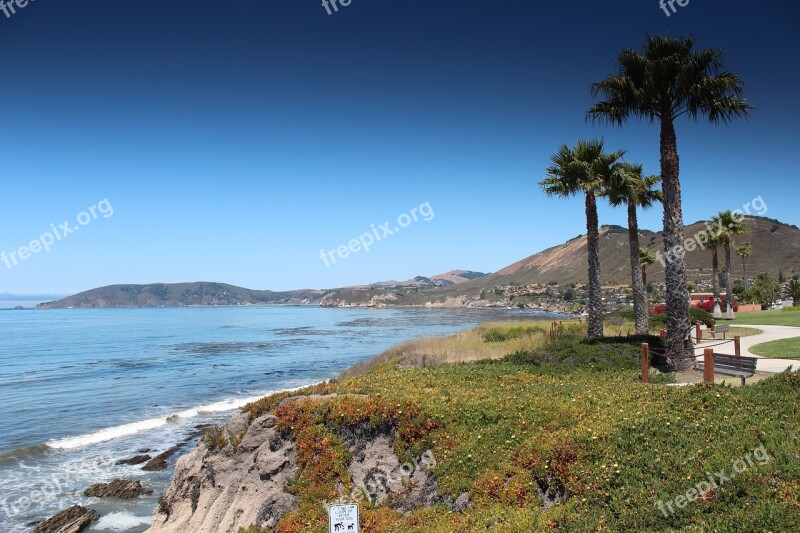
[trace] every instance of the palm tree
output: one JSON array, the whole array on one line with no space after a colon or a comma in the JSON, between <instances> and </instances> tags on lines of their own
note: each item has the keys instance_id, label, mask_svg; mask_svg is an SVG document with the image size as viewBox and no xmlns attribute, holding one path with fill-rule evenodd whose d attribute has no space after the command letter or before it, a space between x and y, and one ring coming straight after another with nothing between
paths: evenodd
<instances>
[{"instance_id":1,"label":"palm tree","mask_svg":"<svg viewBox=\"0 0 800 533\"><path fill-rule=\"evenodd\" d=\"M748 231L748 223L743 217L734 214L729 210L717 214L712 220L716 227L720 228L719 236L722 240L725 252L726 269L725 273L726 295L726 305L727 311L726 318L731 320L735 318L733 307L732 267L731 254L732 242L733 236L742 234Z\"/></svg>"},{"instance_id":2,"label":"palm tree","mask_svg":"<svg viewBox=\"0 0 800 533\"><path fill-rule=\"evenodd\" d=\"M683 248L684 237L677 141L674 124L677 119L685 115L691 119L706 118L712 123L726 123L735 118L747 116L751 108L743 98L743 82L737 74L725 71L720 61L722 52L716 49L694 50L694 39L650 36L640 51L625 49L618 54L619 72L592 86L593 96L603 98L589 109L588 117L596 121L602 121L621 126L633 117L660 123L661 174L664 197L664 243L667 256L665 271L667 294L668 360L673 368L685 369L693 365L694 358L688 331L690 326L688 285L685 254L672 252Z\"/></svg>"},{"instance_id":3,"label":"palm tree","mask_svg":"<svg viewBox=\"0 0 800 533\"><path fill-rule=\"evenodd\" d=\"M589 314L588 321L588 333L591 338L603 336L603 311L601 277L599 255L599 227L596 197L602 192L604 184L608 182L614 167L624 154L624 149L610 154L604 152L604 142L600 140L591 141L579 140L572 150L564 144L557 153L551 157L551 165L546 171L546 176L539 184L548 196L569 197L582 193L585 195L585 208L587 223Z\"/></svg>"},{"instance_id":4,"label":"palm tree","mask_svg":"<svg viewBox=\"0 0 800 533\"><path fill-rule=\"evenodd\" d=\"M793 297L793 307L800 307L800 280L791 279L788 283L786 288L788 296Z\"/></svg>"},{"instance_id":5,"label":"palm tree","mask_svg":"<svg viewBox=\"0 0 800 533\"><path fill-rule=\"evenodd\" d=\"M637 207L647 209L657 202L661 201L661 191L652 189L660 182L660 178L656 176L644 176L643 165L624 162L617 165L606 187L604 193L612 207L627 205L632 286L634 305L635 328L638 334L648 334L649 312L640 259L640 251Z\"/></svg>"},{"instance_id":6,"label":"palm tree","mask_svg":"<svg viewBox=\"0 0 800 533\"><path fill-rule=\"evenodd\" d=\"M750 243L745 242L740 245L736 250L736 255L741 257L743 268L744 286L746 290L748 288L747 271L747 262L748 258L752 255L752 248Z\"/></svg>"},{"instance_id":7,"label":"palm tree","mask_svg":"<svg viewBox=\"0 0 800 533\"><path fill-rule=\"evenodd\" d=\"M649 304L649 298L647 295L647 268L658 260L656 254L651 251L647 248L640 248L639 253L639 259L641 267L642 281L645 288L646 307L648 310L648 314L650 309Z\"/></svg>"},{"instance_id":8,"label":"palm tree","mask_svg":"<svg viewBox=\"0 0 800 533\"><path fill-rule=\"evenodd\" d=\"M724 242L720 235L712 232L708 236L706 246L710 249L712 256L712 289L714 300L714 304L713 315L714 319L722 319L720 291L720 286L719 263L718 252L720 247L724 246Z\"/></svg>"}]
</instances>

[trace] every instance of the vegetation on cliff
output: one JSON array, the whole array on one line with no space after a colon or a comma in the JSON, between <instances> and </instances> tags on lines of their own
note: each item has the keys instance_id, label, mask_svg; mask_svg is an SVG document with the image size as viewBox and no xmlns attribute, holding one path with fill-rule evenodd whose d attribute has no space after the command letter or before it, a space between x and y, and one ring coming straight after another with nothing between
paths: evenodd
<instances>
[{"instance_id":1,"label":"vegetation on cliff","mask_svg":"<svg viewBox=\"0 0 800 533\"><path fill-rule=\"evenodd\" d=\"M678 387L639 383L638 374L639 339L614 338L591 344L585 338L585 326L573 323L556 328L519 323L481 327L463 345L466 359L477 336L496 353L507 350L504 358L466 363L438 364L433 356L420 368L419 344L397 350L341 380L313 387L301 393L335 395L280 405L287 394L270 397L245 407L252 420L267 412L276 412L279 425L297 441L299 468L288 489L298 497L299 507L282 518L276 532L326 531L325 501L352 492L346 467L349 457L337 428L366 422L374 427L389 424L398 428L393 446L399 457L408 458L431 449L436 462L433 470L443 502L467 492L470 503L458 512L444 503L404 513L385 502L380 505L361 500L362 530L366 532L543 531L603 531L800 530L800 454L797 432L800 427L800 374L785 373L743 388L705 385ZM731 478L664 513L657 504L673 502L712 473L725 471ZM733 474L732 465L758 448L766 451L768 459ZM627 325L607 325L611 335L629 330ZM458 337L438 341L452 353ZM437 341L431 340L426 348L435 356ZM519 350L520 339L526 339L531 347Z\"/></svg>"}]
</instances>

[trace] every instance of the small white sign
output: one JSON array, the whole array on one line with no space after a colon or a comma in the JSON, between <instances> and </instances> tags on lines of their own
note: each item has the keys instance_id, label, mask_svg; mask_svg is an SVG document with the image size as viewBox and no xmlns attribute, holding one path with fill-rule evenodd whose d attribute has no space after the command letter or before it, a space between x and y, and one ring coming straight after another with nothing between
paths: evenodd
<instances>
[{"instance_id":1,"label":"small white sign","mask_svg":"<svg viewBox=\"0 0 800 533\"><path fill-rule=\"evenodd\" d=\"M359 533L359 508L358 504L334 504L329 507L329 528L330 533Z\"/></svg>"}]
</instances>

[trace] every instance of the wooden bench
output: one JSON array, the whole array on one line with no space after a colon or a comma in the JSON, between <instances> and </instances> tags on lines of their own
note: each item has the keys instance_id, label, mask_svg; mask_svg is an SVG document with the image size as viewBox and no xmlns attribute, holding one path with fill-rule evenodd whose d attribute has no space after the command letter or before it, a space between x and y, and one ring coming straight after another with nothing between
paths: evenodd
<instances>
[{"instance_id":1,"label":"wooden bench","mask_svg":"<svg viewBox=\"0 0 800 533\"><path fill-rule=\"evenodd\" d=\"M719 374L737 377L741 379L742 386L744 386L746 378L754 376L756 369L758 358L743 356L738 357L733 355L715 353L713 356L713 369L715 374ZM695 370L705 371L705 366L704 362L695 362Z\"/></svg>"},{"instance_id":2,"label":"wooden bench","mask_svg":"<svg viewBox=\"0 0 800 533\"><path fill-rule=\"evenodd\" d=\"M718 325L720 326L716 326L710 333L715 340L717 334L721 334L723 335L723 339L726 339L726 335L728 334L730 330L730 326L728 325Z\"/></svg>"}]
</instances>

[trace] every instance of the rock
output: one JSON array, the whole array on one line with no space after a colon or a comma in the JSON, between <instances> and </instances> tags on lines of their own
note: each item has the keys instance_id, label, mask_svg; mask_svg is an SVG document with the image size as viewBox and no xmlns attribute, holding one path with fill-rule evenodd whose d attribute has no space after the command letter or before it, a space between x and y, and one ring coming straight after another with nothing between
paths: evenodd
<instances>
[{"instance_id":1,"label":"rock","mask_svg":"<svg viewBox=\"0 0 800 533\"><path fill-rule=\"evenodd\" d=\"M120 460L115 463L117 465L138 465L148 461L153 458L150 455L144 454L142 455L137 455L132 457L128 459Z\"/></svg>"},{"instance_id":2,"label":"rock","mask_svg":"<svg viewBox=\"0 0 800 533\"><path fill-rule=\"evenodd\" d=\"M167 459L173 455L179 450L179 446L175 446L158 455L154 458L148 461L142 469L146 471L157 471L164 470L168 467Z\"/></svg>"},{"instance_id":3,"label":"rock","mask_svg":"<svg viewBox=\"0 0 800 533\"><path fill-rule=\"evenodd\" d=\"M229 432L234 435L239 435L247 430L249 423L249 412L239 412L228 420L225 425L226 433Z\"/></svg>"},{"instance_id":4,"label":"rock","mask_svg":"<svg viewBox=\"0 0 800 533\"><path fill-rule=\"evenodd\" d=\"M94 510L75 505L57 514L34 528L32 533L78 533L82 531L93 522L100 518L99 513Z\"/></svg>"},{"instance_id":5,"label":"rock","mask_svg":"<svg viewBox=\"0 0 800 533\"><path fill-rule=\"evenodd\" d=\"M178 459L172 481L155 513L149 533L199 533L236 532L240 526L253 524L271 531L286 512L296 507L296 498L285 491L285 483L293 478L296 470L296 455L294 442L283 437L277 430L275 417L269 414L259 417L248 426L242 427L242 417L237 414L227 423L227 428L245 433L235 455L212 451L201 441L194 450Z\"/></svg>"},{"instance_id":6,"label":"rock","mask_svg":"<svg viewBox=\"0 0 800 533\"><path fill-rule=\"evenodd\" d=\"M136 498L142 495L150 495L154 492L148 489L144 489L139 481L134 481L117 479L109 483L101 483L92 485L84 492L84 496L102 498L111 497L125 499L131 499Z\"/></svg>"},{"instance_id":7,"label":"rock","mask_svg":"<svg viewBox=\"0 0 800 533\"><path fill-rule=\"evenodd\" d=\"M285 514L297 506L296 497L286 491L287 482L293 479L297 470L295 442L285 433L278 431L276 416L267 413L246 425L244 416L237 414L228 421L225 429L243 436L234 454L230 446L220 450L210 450L202 440L194 450L178 459L172 480L154 515L149 533L235 533L239 528L252 525L271 532ZM430 468L435 464L432 452L427 452L410 463L402 464L392 446L397 427L387 423L375 428L367 421L359 425L338 427L335 431L350 450L352 460L348 467L355 487L359 488L378 504L388 505L402 512L452 501L439 496L438 484ZM304 400L325 400L331 396L312 396L290 397L281 403ZM466 508L469 504L468 494L457 499L457 509ZM348 501L351 497L340 487L341 498Z\"/></svg>"},{"instance_id":8,"label":"rock","mask_svg":"<svg viewBox=\"0 0 800 533\"><path fill-rule=\"evenodd\" d=\"M439 496L438 484L428 466L435 464L432 452L428 451L411 463L400 464L392 444L396 430L392 425L385 425L373 428L368 420L360 424L341 428L337 433L348 447L352 456L352 461L348 467L355 487L361 488L376 505L380 505L390 500L392 508L405 512L421 507L428 507L445 501Z\"/></svg>"},{"instance_id":9,"label":"rock","mask_svg":"<svg viewBox=\"0 0 800 533\"><path fill-rule=\"evenodd\" d=\"M471 501L467 492L460 494L452 506L452 510L457 513L462 513L471 505Z\"/></svg>"}]
</instances>

